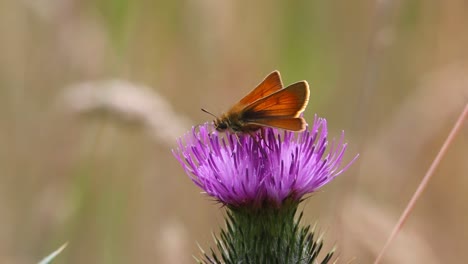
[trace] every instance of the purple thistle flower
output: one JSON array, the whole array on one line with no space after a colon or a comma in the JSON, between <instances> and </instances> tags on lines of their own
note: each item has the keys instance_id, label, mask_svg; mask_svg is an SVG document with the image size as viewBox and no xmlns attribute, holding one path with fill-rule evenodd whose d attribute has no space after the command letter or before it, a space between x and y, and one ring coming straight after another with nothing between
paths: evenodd
<instances>
[{"instance_id":1,"label":"purple thistle flower","mask_svg":"<svg viewBox=\"0 0 468 264\"><path fill-rule=\"evenodd\" d=\"M349 163L340 169L343 156L347 146L344 142L344 131L337 142L333 140L329 146L327 139L327 123L325 119L315 117L313 125L306 128L305 132L297 133L270 128L264 128L263 133L256 137L246 134L235 135L230 133L219 133L211 130L211 125L207 123L196 129L195 127L183 137L178 140L178 148L173 153L193 182L208 194L226 205L233 207L245 206L251 208L260 208L264 206L281 207L287 200L299 203L304 195L314 192L329 182L348 168L357 156Z\"/></svg>"}]
</instances>

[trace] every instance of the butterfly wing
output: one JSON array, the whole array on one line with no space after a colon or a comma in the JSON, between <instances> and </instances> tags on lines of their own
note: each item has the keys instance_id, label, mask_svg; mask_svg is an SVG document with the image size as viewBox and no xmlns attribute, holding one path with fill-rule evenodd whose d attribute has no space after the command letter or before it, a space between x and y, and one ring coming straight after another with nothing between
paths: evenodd
<instances>
[{"instance_id":1,"label":"butterfly wing","mask_svg":"<svg viewBox=\"0 0 468 264\"><path fill-rule=\"evenodd\" d=\"M259 85L243 98L235 105L245 106L250 104L277 91L282 89L283 87L279 71L274 71L268 75Z\"/></svg>"},{"instance_id":2,"label":"butterfly wing","mask_svg":"<svg viewBox=\"0 0 468 264\"><path fill-rule=\"evenodd\" d=\"M242 114L241 119L247 124L273 127L295 131L301 131L305 129L306 122L300 115L306 107L309 99L309 88L306 81L302 81L291 85L270 95L256 101L246 107Z\"/></svg>"},{"instance_id":3,"label":"butterfly wing","mask_svg":"<svg viewBox=\"0 0 468 264\"><path fill-rule=\"evenodd\" d=\"M296 117L298 118L276 118L260 119L256 119L258 120L248 122L248 124L251 124L261 126L265 126L272 127L289 130L294 131L303 131L305 128L306 124L305 120L301 117Z\"/></svg>"},{"instance_id":4,"label":"butterfly wing","mask_svg":"<svg viewBox=\"0 0 468 264\"><path fill-rule=\"evenodd\" d=\"M303 112L307 105L309 98L309 88L306 81L302 81L293 84L287 87L254 102L246 107L241 118L246 122L254 122L259 120L272 119L285 119L298 118L301 113Z\"/></svg>"}]
</instances>

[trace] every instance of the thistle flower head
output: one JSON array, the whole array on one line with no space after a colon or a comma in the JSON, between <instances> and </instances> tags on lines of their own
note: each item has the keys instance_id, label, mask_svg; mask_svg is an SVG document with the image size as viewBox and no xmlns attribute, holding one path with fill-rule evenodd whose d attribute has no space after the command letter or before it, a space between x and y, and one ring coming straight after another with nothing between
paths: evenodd
<instances>
[{"instance_id":1,"label":"thistle flower head","mask_svg":"<svg viewBox=\"0 0 468 264\"><path fill-rule=\"evenodd\" d=\"M262 208L266 206L279 208L285 203L290 201L299 203L305 195L316 191L343 172L352 162L344 166L341 165L346 146L343 132L338 141L327 141L327 123L325 119L315 117L313 124L303 132L297 133L270 128L266 128L256 136L245 134L236 135L228 133L220 133L213 130L211 125L207 123L196 128L178 140L178 147L173 152L193 182L209 195L230 207Z\"/></svg>"}]
</instances>

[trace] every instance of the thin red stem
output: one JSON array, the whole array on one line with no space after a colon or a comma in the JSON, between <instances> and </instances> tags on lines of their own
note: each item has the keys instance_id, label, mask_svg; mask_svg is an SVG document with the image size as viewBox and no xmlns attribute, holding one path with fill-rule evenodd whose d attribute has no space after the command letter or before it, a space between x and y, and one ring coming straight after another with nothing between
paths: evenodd
<instances>
[{"instance_id":1,"label":"thin red stem","mask_svg":"<svg viewBox=\"0 0 468 264\"><path fill-rule=\"evenodd\" d=\"M433 175L440 162L447 151L450 145L460 130L464 121L468 114L468 102L464 109L451 131L431 165L411 199L391 233L381 251L375 260L374 264L379 264L389 246L393 241L396 236L401 229L415 205L415 204L418 199L422 194L426 187L430 179Z\"/></svg>"}]
</instances>

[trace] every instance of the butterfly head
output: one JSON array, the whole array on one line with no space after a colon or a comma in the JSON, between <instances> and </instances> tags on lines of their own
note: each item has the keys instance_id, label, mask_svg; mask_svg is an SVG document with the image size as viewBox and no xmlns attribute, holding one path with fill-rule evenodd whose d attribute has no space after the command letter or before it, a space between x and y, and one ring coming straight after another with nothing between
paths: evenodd
<instances>
[{"instance_id":1,"label":"butterfly head","mask_svg":"<svg viewBox=\"0 0 468 264\"><path fill-rule=\"evenodd\" d=\"M218 132L223 132L228 129L229 125L228 124L228 120L224 119L220 119L218 118L213 121L215 128Z\"/></svg>"},{"instance_id":2,"label":"butterfly head","mask_svg":"<svg viewBox=\"0 0 468 264\"><path fill-rule=\"evenodd\" d=\"M218 117L210 112L202 108L201 110L206 113L214 117L213 123L215 128L218 132L223 132L229 128L230 126L228 117L227 119L225 115L221 116L223 117Z\"/></svg>"}]
</instances>

